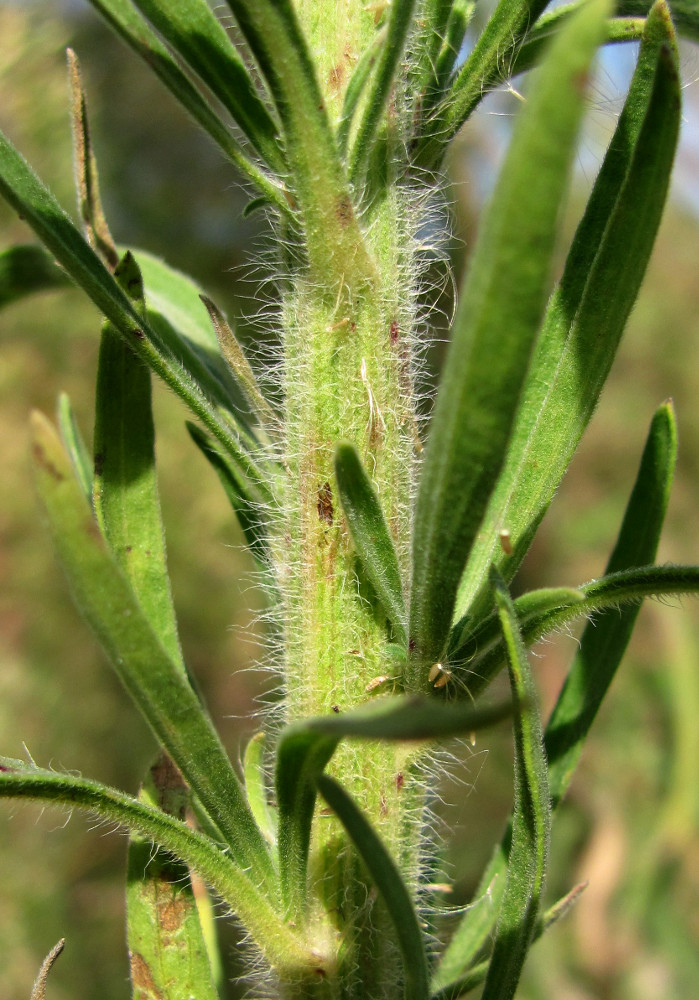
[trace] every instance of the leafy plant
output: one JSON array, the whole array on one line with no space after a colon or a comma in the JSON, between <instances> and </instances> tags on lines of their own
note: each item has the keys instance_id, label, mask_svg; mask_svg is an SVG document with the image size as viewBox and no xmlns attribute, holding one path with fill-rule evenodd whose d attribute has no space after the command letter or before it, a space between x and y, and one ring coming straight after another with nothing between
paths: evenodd
<instances>
[{"instance_id":1,"label":"leafy plant","mask_svg":"<svg viewBox=\"0 0 699 1000\"><path fill-rule=\"evenodd\" d=\"M675 420L670 402L657 409L606 576L579 587L535 590L513 600L509 588L595 407L645 271L665 202L681 116L675 36L668 4L574 3L546 14L541 0L501 0L461 65L458 58L476 5L462 0L405 0L340 8L313 0L230 0L230 32L203 0L93 0L93 5L146 61L241 174L252 195L248 209L265 211L276 234L279 350L271 393L269 371L254 371L222 310L191 281L148 253L115 246L101 203L78 61L69 54L80 231L6 138L0 136L0 190L44 244L9 248L0 259L0 302L76 282L103 313L93 455L89 457L65 396L59 404L58 429L42 414L33 415L33 452L39 492L74 598L163 749L136 799L93 781L0 757L0 793L79 807L129 830L128 933L133 997L216 998L220 965L210 927L210 893L232 911L249 940L248 972L264 995L451 1000L480 986L486 1000L513 997L529 947L575 901L579 887L548 909L542 906L551 826L597 711L621 660L642 598L698 591L698 567L653 566L676 459ZM221 743L182 657L167 570L155 470L150 371L157 373L192 411L191 438L218 474L268 590L272 654L284 694L248 747L239 776ZM418 360L437 319L425 296L419 233L427 218L445 225L448 192L441 172L450 144L486 93L507 75L531 70L532 78L458 298L444 370L423 442ZM511 821L486 870L476 899L447 935L433 895L440 868L430 821L429 782L440 741L511 717L513 721L515 792ZM621 115L554 291L549 297L552 256L594 56L600 44L640 40L637 65ZM551 718L543 725L525 647L581 616L590 619ZM511 701L475 701L505 667L510 677ZM692 4L678 4L679 25L692 34L699 21ZM43 992L55 949L34 987Z\"/></svg>"}]
</instances>

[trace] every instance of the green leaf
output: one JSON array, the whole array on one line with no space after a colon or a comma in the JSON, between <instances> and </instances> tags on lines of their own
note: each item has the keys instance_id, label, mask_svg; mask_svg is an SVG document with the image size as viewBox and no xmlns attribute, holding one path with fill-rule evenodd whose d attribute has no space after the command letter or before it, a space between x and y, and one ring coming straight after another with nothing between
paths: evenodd
<instances>
[{"instance_id":1,"label":"green leaf","mask_svg":"<svg viewBox=\"0 0 699 1000\"><path fill-rule=\"evenodd\" d=\"M417 0L392 0L383 43L375 70L372 75L362 117L358 124L351 155L350 180L355 188L361 186L364 172L371 158L373 144L381 121L412 21Z\"/></svg>"},{"instance_id":2,"label":"green leaf","mask_svg":"<svg viewBox=\"0 0 699 1000\"><path fill-rule=\"evenodd\" d=\"M672 19L679 32L694 41L699 41L699 7L695 0L672 0L671 5ZM653 6L652 0L617 0L617 15L622 16L637 17L646 15Z\"/></svg>"},{"instance_id":3,"label":"green leaf","mask_svg":"<svg viewBox=\"0 0 699 1000\"><path fill-rule=\"evenodd\" d=\"M232 135L230 127L219 118L182 70L147 22L138 12L130 0L88 0L116 32L144 61L157 75L177 100L193 118L210 136L247 179L284 215L289 215L289 204L280 185L252 162Z\"/></svg>"},{"instance_id":4,"label":"green leaf","mask_svg":"<svg viewBox=\"0 0 699 1000\"><path fill-rule=\"evenodd\" d=\"M410 610L410 638L417 648L411 686L423 687L425 666L443 656L452 617L457 586L503 462L534 339L544 311L552 253L556 239L559 204L565 190L578 127L584 105L584 91L580 85L599 42L607 3L595 0L567 24L554 43L522 112L491 204L487 212L460 299L429 434L416 505L413 543L413 579Z\"/></svg>"},{"instance_id":5,"label":"green leaf","mask_svg":"<svg viewBox=\"0 0 699 1000\"><path fill-rule=\"evenodd\" d=\"M632 607L620 611L616 607L607 614L599 616L585 631L565 685L546 728L545 743L549 760L549 790L554 807L558 804L566 789L584 737L623 655L637 609ZM610 567L617 568L624 562L629 566L655 558L658 541L666 510L676 457L676 426L671 404L666 403L658 409L653 419L635 483L622 523ZM487 893L491 905L472 909L463 918L441 960L437 976L440 986L458 978L488 940L503 891L510 836L509 829L485 870L477 892L479 898Z\"/></svg>"},{"instance_id":6,"label":"green leaf","mask_svg":"<svg viewBox=\"0 0 699 1000\"><path fill-rule=\"evenodd\" d=\"M280 879L284 905L294 921L304 921L307 915L308 899L307 872L312 820L317 792L317 781L335 750L341 736L324 736L310 731L304 723L283 730L278 746L275 777L276 796L278 811L278 844Z\"/></svg>"},{"instance_id":7,"label":"green leaf","mask_svg":"<svg viewBox=\"0 0 699 1000\"><path fill-rule=\"evenodd\" d=\"M165 543L155 465L155 432L151 403L151 374L107 322L102 333L99 356L95 411L93 500L96 518L112 552L156 636L173 663L185 671L166 561ZM141 275L133 256L127 253L116 267L115 276L140 313L146 312Z\"/></svg>"},{"instance_id":8,"label":"green leaf","mask_svg":"<svg viewBox=\"0 0 699 1000\"><path fill-rule=\"evenodd\" d=\"M498 668L504 664L506 659L498 613L495 609L471 632L463 643L450 648L446 663L459 677L462 666L469 679L463 678L473 696L472 689L481 690L493 679L492 666L497 663ZM589 609L584 605L585 595L581 589L563 588L543 588L528 592L516 599L514 603L520 629L528 644L542 637L541 624L549 613L561 613L569 611L571 620L589 613ZM488 665L488 673L483 675L484 665Z\"/></svg>"},{"instance_id":9,"label":"green leaf","mask_svg":"<svg viewBox=\"0 0 699 1000\"><path fill-rule=\"evenodd\" d=\"M53 427L42 414L33 413L33 450L38 491L44 504L56 548L79 609L96 634L119 677L160 742L169 753L230 845L232 857L255 883L265 884L272 893L276 882L266 844L249 811L242 788L211 722L178 664L173 661L160 642L129 585L106 546Z\"/></svg>"},{"instance_id":10,"label":"green leaf","mask_svg":"<svg viewBox=\"0 0 699 1000\"><path fill-rule=\"evenodd\" d=\"M251 366L243 350L226 318L211 299L204 295L199 296L206 308L216 335L216 339L220 352L234 376L258 422L265 430L278 436L280 431L280 421L261 391Z\"/></svg>"},{"instance_id":11,"label":"green leaf","mask_svg":"<svg viewBox=\"0 0 699 1000\"><path fill-rule=\"evenodd\" d=\"M560 482L595 407L642 280L660 220L675 151L680 114L679 87L675 58L671 56L673 35L666 4L658 2L648 20L636 70L624 108L567 259L564 274L551 299L535 351L507 457L460 584L455 613L460 620L454 629L453 646L472 625L466 615L476 622L489 607L487 575L491 561L496 563L507 580L513 577ZM499 552L498 536L501 528L508 529L513 554Z\"/></svg>"},{"instance_id":12,"label":"green leaf","mask_svg":"<svg viewBox=\"0 0 699 1000\"><path fill-rule=\"evenodd\" d=\"M361 53L345 90L341 117L337 129L337 142L342 155L346 157L348 140L355 114L377 61L377 56L384 42L385 34L385 27L381 27L376 33L370 45Z\"/></svg>"},{"instance_id":13,"label":"green leaf","mask_svg":"<svg viewBox=\"0 0 699 1000\"><path fill-rule=\"evenodd\" d=\"M433 992L431 1000L455 1000L479 986L485 981L489 969L490 959L475 963L464 975L445 986ZM588 883L584 882L575 886L572 890L550 907L538 918L532 937L532 944L570 911L587 887ZM478 900L477 905L488 904L488 908L492 911L493 907L492 899ZM431 985L434 989L435 983Z\"/></svg>"},{"instance_id":14,"label":"green leaf","mask_svg":"<svg viewBox=\"0 0 699 1000\"><path fill-rule=\"evenodd\" d=\"M403 995L406 1000L425 1000L429 997L426 946L415 909L408 890L395 863L371 825L341 785L323 774L318 780L318 787L323 797L339 818L368 870L387 909L395 930L396 940L402 956L404 975Z\"/></svg>"},{"instance_id":15,"label":"green leaf","mask_svg":"<svg viewBox=\"0 0 699 1000\"><path fill-rule=\"evenodd\" d=\"M232 908L263 954L273 966L289 975L300 972L324 974L323 955L312 953L281 918L269 900L269 895L253 885L248 875L239 869L226 851L182 821L114 789L94 781L43 769L6 757L0 757L0 797L41 801L71 808L78 807L102 819L141 834L189 866Z\"/></svg>"},{"instance_id":16,"label":"green leaf","mask_svg":"<svg viewBox=\"0 0 699 1000\"><path fill-rule=\"evenodd\" d=\"M192 885L188 866L161 849L154 849L149 839L138 834L131 834L129 846L126 893L127 915L127 935L133 1000L152 1000L154 995L163 1000L218 1000ZM188 792L181 776L164 754L150 770L148 778L139 795L140 800L184 821Z\"/></svg>"},{"instance_id":17,"label":"green leaf","mask_svg":"<svg viewBox=\"0 0 699 1000\"><path fill-rule=\"evenodd\" d=\"M529 70L539 62L542 54L552 38L567 18L584 4L588 0L576 0L576 2L554 9L540 17L515 54L509 76L514 77ZM613 44L637 41L642 37L645 26L645 17L612 17L607 20L605 44Z\"/></svg>"},{"instance_id":18,"label":"green leaf","mask_svg":"<svg viewBox=\"0 0 699 1000\"><path fill-rule=\"evenodd\" d=\"M440 0L433 0L434 18L431 26L432 34L432 44L425 44L425 56L422 60L423 66L423 83L418 97L420 122L416 129L416 140L419 141L429 129L434 107L441 100L448 85L463 44L466 33L476 8L475 0L452 0L447 5ZM449 8L446 24L442 25L445 7ZM435 52L435 42L439 43Z\"/></svg>"},{"instance_id":19,"label":"green leaf","mask_svg":"<svg viewBox=\"0 0 699 1000\"><path fill-rule=\"evenodd\" d=\"M264 758L265 740L265 734L262 730L253 735L246 745L243 762L243 770L246 793L251 811L260 829L269 843L275 845L277 839L276 820L269 803L267 781Z\"/></svg>"},{"instance_id":20,"label":"green leaf","mask_svg":"<svg viewBox=\"0 0 699 1000\"><path fill-rule=\"evenodd\" d=\"M499 82L502 72L531 26L547 5L548 0L500 0L472 51L466 60L452 86L432 112L426 123L428 126L415 153L415 160L418 166L432 170L438 168L451 141L490 87Z\"/></svg>"},{"instance_id":21,"label":"green leaf","mask_svg":"<svg viewBox=\"0 0 699 1000\"><path fill-rule=\"evenodd\" d=\"M514 708L515 787L511 845L505 886L482 1000L509 1000L514 996L535 929L545 880L550 834L551 814L546 757L543 748L541 724L536 703L536 693L512 600L501 577L494 571L492 579L507 652Z\"/></svg>"},{"instance_id":22,"label":"green leaf","mask_svg":"<svg viewBox=\"0 0 699 1000\"><path fill-rule=\"evenodd\" d=\"M134 351L190 408L220 442L237 463L241 471L253 481L267 499L271 499L268 477L255 463L240 443L238 433L218 411L199 384L165 346L134 308L116 281L51 194L4 135L0 132L0 193L34 230L59 263L110 321Z\"/></svg>"},{"instance_id":23,"label":"green leaf","mask_svg":"<svg viewBox=\"0 0 699 1000\"><path fill-rule=\"evenodd\" d=\"M397 639L403 646L407 643L406 616L401 577L394 545L377 494L354 446L350 444L340 444L335 451L335 472L343 509L355 549L363 568L386 612L396 633Z\"/></svg>"},{"instance_id":24,"label":"green leaf","mask_svg":"<svg viewBox=\"0 0 699 1000\"><path fill-rule=\"evenodd\" d=\"M175 4L161 0L133 0L135 4L185 62L203 81L231 115L263 160L278 174L285 173L285 168L277 127L256 89L248 70L220 22L204 0L178 0Z\"/></svg>"},{"instance_id":25,"label":"green leaf","mask_svg":"<svg viewBox=\"0 0 699 1000\"><path fill-rule=\"evenodd\" d=\"M93 489L93 464L75 418L68 394L61 393L58 400L57 419L59 429L64 447L70 458L75 475L88 502L92 505Z\"/></svg>"},{"instance_id":26,"label":"green leaf","mask_svg":"<svg viewBox=\"0 0 699 1000\"><path fill-rule=\"evenodd\" d=\"M313 718L283 729L278 745L275 781L278 809L278 837L281 880L285 897L297 914L302 914L306 905L306 876L312 817L315 804L317 781L342 737L399 740L436 740L465 732L470 733L500 721L510 713L510 703L478 708L462 703L441 703L434 700L415 696L378 699L352 712Z\"/></svg>"},{"instance_id":27,"label":"green leaf","mask_svg":"<svg viewBox=\"0 0 699 1000\"><path fill-rule=\"evenodd\" d=\"M43 248L32 244L14 246L0 253L0 308L7 306L29 295L39 292L74 287L66 274Z\"/></svg>"},{"instance_id":28,"label":"green leaf","mask_svg":"<svg viewBox=\"0 0 699 1000\"><path fill-rule=\"evenodd\" d=\"M194 424L186 422L187 429L192 439L217 474L237 519L251 553L262 567L269 567L270 557L267 524L268 516L266 507L250 495L243 485L234 465L226 453L216 441Z\"/></svg>"},{"instance_id":29,"label":"green leaf","mask_svg":"<svg viewBox=\"0 0 699 1000\"><path fill-rule=\"evenodd\" d=\"M85 93L79 64L75 54L69 47L67 51L71 94L71 116L72 122L75 184L78 197L78 206L89 244L100 256L111 269L116 268L119 258L103 209L100 196L96 159L92 147Z\"/></svg>"},{"instance_id":30,"label":"green leaf","mask_svg":"<svg viewBox=\"0 0 699 1000\"><path fill-rule=\"evenodd\" d=\"M54 964L64 949L65 943L65 939L61 939L51 950L44 960L41 967L32 989L30 1000L45 1000L46 987L48 976Z\"/></svg>"},{"instance_id":31,"label":"green leaf","mask_svg":"<svg viewBox=\"0 0 699 1000\"><path fill-rule=\"evenodd\" d=\"M565 794L578 761L584 741L626 649L640 608L640 603L620 609L615 608L602 615L597 614L583 632L578 651L546 728L546 746L549 759L551 792L555 803ZM620 582L634 576L634 569L655 558L671 490L677 450L676 422L672 404L668 402L659 408L652 421L636 482L628 503L618 538L606 568L605 578ZM648 571L650 578L672 574L671 566ZM598 592L604 584L600 581Z\"/></svg>"}]
</instances>

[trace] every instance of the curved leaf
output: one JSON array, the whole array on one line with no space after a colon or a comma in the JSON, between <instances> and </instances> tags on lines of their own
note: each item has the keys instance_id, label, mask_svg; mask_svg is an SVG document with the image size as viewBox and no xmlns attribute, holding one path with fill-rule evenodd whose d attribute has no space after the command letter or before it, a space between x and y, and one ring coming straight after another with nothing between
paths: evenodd
<instances>
[{"instance_id":1,"label":"curved leaf","mask_svg":"<svg viewBox=\"0 0 699 1000\"><path fill-rule=\"evenodd\" d=\"M174 49L209 88L231 115L262 159L278 173L283 173L285 168L276 125L259 95L247 68L221 24L205 0L177 0L176 4L168 0L133 0L134 3Z\"/></svg>"},{"instance_id":2,"label":"curved leaf","mask_svg":"<svg viewBox=\"0 0 699 1000\"><path fill-rule=\"evenodd\" d=\"M350 290L374 280L375 273L354 208L348 183L316 76L313 61L291 0L228 0L228 4L269 88L281 123L290 176L294 186L292 193L302 219L304 238L311 273L330 283L335 295L338 286L347 285Z\"/></svg>"},{"instance_id":3,"label":"curved leaf","mask_svg":"<svg viewBox=\"0 0 699 1000\"><path fill-rule=\"evenodd\" d=\"M315 805L317 781L342 737L370 739L408 740L436 740L465 732L470 733L498 722L510 714L510 703L478 708L463 703L441 703L435 700L415 696L378 699L356 710L338 715L316 717L288 727L282 732L278 746L275 781L278 809L278 833L280 872L285 898L297 914L302 914L306 904L306 877L312 818Z\"/></svg>"},{"instance_id":4,"label":"curved leaf","mask_svg":"<svg viewBox=\"0 0 699 1000\"><path fill-rule=\"evenodd\" d=\"M580 86L600 40L607 0L595 0L565 26L553 45L518 122L496 190L479 235L460 300L430 428L415 510L413 542L413 577L410 610L410 640L416 649L410 687L424 686L424 667L442 657L451 623L458 584L503 462L534 340L543 314L549 279L550 259L555 243L560 202L566 187L577 132L584 105L584 89Z\"/></svg>"},{"instance_id":5,"label":"curved leaf","mask_svg":"<svg viewBox=\"0 0 699 1000\"><path fill-rule=\"evenodd\" d=\"M200 385L164 345L161 340L134 308L114 278L55 199L4 135L0 132L0 193L27 222L66 271L114 326L132 349L189 407L219 441L239 466L241 472L251 480L267 499L272 499L267 475L258 467L240 442L238 433L219 412Z\"/></svg>"},{"instance_id":6,"label":"curved leaf","mask_svg":"<svg viewBox=\"0 0 699 1000\"><path fill-rule=\"evenodd\" d=\"M78 426L68 395L62 392L58 398L57 420L62 442L72 464L75 475L88 502L92 505L93 499L93 463Z\"/></svg>"},{"instance_id":7,"label":"curved leaf","mask_svg":"<svg viewBox=\"0 0 699 1000\"><path fill-rule=\"evenodd\" d=\"M403 994L406 1000L426 1000L429 996L426 945L409 892L395 863L371 825L341 785L325 775L318 778L318 788L325 800L341 821L370 874L393 922L397 943L402 955L405 982Z\"/></svg>"},{"instance_id":8,"label":"curved leaf","mask_svg":"<svg viewBox=\"0 0 699 1000\"><path fill-rule=\"evenodd\" d=\"M109 822L139 833L183 861L201 876L220 898L230 905L272 965L282 969L323 972L323 956L310 953L272 906L267 895L254 885L247 874L239 869L226 851L182 821L114 789L94 781L38 768L10 758L0 757L0 797L41 801L71 808L78 807Z\"/></svg>"},{"instance_id":9,"label":"curved leaf","mask_svg":"<svg viewBox=\"0 0 699 1000\"><path fill-rule=\"evenodd\" d=\"M276 881L265 842L252 817L241 786L215 730L181 668L166 652L101 536L54 429L42 414L33 414L33 449L37 486L46 511L56 548L78 607L95 632L120 679L149 724L162 746L167 750L230 845L232 856L251 878L273 891Z\"/></svg>"},{"instance_id":10,"label":"curved leaf","mask_svg":"<svg viewBox=\"0 0 699 1000\"><path fill-rule=\"evenodd\" d=\"M281 214L288 215L290 206L280 185L267 175L247 156L233 136L230 127L219 118L182 70L147 22L139 13L130 0L88 0L116 32L147 64L156 74L177 100L200 126L205 130L240 171Z\"/></svg>"}]
</instances>

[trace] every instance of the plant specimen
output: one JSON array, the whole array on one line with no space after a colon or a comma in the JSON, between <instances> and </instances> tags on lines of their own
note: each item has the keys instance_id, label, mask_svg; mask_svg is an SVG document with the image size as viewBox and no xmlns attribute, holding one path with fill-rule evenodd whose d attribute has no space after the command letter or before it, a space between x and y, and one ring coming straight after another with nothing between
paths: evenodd
<instances>
[{"instance_id":1,"label":"plant specimen","mask_svg":"<svg viewBox=\"0 0 699 1000\"><path fill-rule=\"evenodd\" d=\"M529 947L572 904L576 890L548 909L542 907L551 825L593 720L623 655L642 598L699 590L697 567L653 566L675 462L676 434L671 403L657 409L606 576L579 587L534 590L513 600L509 588L595 407L645 271L663 210L680 124L680 88L674 27L667 3L576 2L546 13L542 0L501 0L461 63L460 52L477 5L459 0L327 3L323 0L230 0L221 20L204 0L91 0L240 172L252 196L247 210L265 211L275 232L278 352L273 370L254 370L221 308L190 280L143 251L116 246L103 213L78 61L69 54L80 231L6 138L0 136L0 191L44 244L7 249L1 274L6 300L72 280L103 312L93 454L89 457L65 396L59 404L58 429L42 414L32 416L36 478L57 550L78 605L162 747L137 799L83 778L0 757L0 793L83 808L130 831L127 905L133 997L217 997L215 946L208 928L209 892L229 909L247 936L249 980L262 995L450 1000L481 986L487 1000L513 997ZM160 376L191 410L190 436L219 476L268 591L271 656L284 691L236 773L183 662L167 571L155 470L150 372ZM442 169L451 142L490 88L531 69L510 145L458 295L442 379L428 419L420 395L419 363L437 320L425 292L420 230L446 225L448 192ZM440 872L430 820L429 777L439 742L506 719L513 723L515 794L511 820L471 907L445 930L433 889ZM602 44L640 41L637 66L616 128L554 290L550 286L551 263L595 52ZM557 703L545 726L539 714L526 646L579 617L591 617ZM506 668L512 697L494 704L482 693ZM676 5L680 28L698 31L692 4Z\"/></svg>"}]
</instances>

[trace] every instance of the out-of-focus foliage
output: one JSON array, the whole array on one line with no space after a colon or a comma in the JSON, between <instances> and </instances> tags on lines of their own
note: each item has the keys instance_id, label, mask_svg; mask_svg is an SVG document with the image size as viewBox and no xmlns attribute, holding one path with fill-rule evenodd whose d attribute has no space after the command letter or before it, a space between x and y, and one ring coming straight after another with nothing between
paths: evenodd
<instances>
[{"instance_id":1,"label":"out-of-focus foliage","mask_svg":"<svg viewBox=\"0 0 699 1000\"><path fill-rule=\"evenodd\" d=\"M698 635L694 608L684 619L657 616L652 605L643 610L633 645L561 817L568 835L559 839L550 886L551 899L586 877L592 882L571 918L533 949L521 995L529 1000L685 1000L699 981L696 899L699 862L696 724ZM0 516L0 723L7 751L22 756L22 743L43 764L53 753L55 764L134 791L152 751L151 739L118 688L70 602L49 545L38 549L26 456L26 418L34 405L51 411L58 390L68 390L84 429L89 432L100 318L77 292L44 296L33 301L31 325L21 304L5 311L0 324L0 442L6 496ZM61 20L52 3L0 6L1 125L71 209L70 143L63 44L71 36L85 73L106 206L115 235L167 256L170 264L191 272L234 313L231 277L255 233L255 221L242 221L230 172L145 70L80 7L72 21ZM696 308L697 226L676 207L668 212L655 253L654 264L596 416L524 569L528 587L564 584L601 574L636 466L651 412L641 412L638 400L662 401L672 385L680 423L680 463L659 561L686 560L691 549L685 534L699 482L699 320ZM0 994L7 1000L25 1000L43 955L61 935L68 941L51 981L51 1000L119 1000L129 993L123 945L123 840L89 833L78 816L64 827L62 815L17 805L2 825L4 899L1 922ZM263 684L247 671L258 655L253 624L237 596L254 582L220 485L186 437L179 406L158 389L162 498L183 644L229 746L236 747L237 724L222 717L242 713ZM489 735L490 757L482 757L480 739L465 775L477 788L462 797L462 825L455 867L465 873L462 889L465 900L484 861L471 846L493 843L510 805L509 751ZM534 669L548 707L563 677L564 658L555 642L541 649ZM4 207L0 212L8 243L29 237ZM462 162L475 164L478 152L465 145Z\"/></svg>"}]
</instances>

